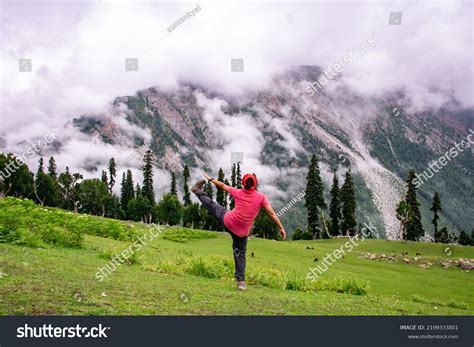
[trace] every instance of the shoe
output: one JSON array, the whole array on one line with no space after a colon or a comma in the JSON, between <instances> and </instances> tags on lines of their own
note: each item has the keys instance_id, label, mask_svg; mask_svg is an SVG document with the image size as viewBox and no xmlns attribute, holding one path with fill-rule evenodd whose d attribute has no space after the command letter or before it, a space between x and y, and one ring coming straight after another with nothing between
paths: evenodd
<instances>
[{"instance_id":1,"label":"shoe","mask_svg":"<svg viewBox=\"0 0 474 347\"><path fill-rule=\"evenodd\" d=\"M206 182L206 180L205 179L201 179L197 181L191 189L191 191L195 194L202 190L202 188Z\"/></svg>"},{"instance_id":2,"label":"shoe","mask_svg":"<svg viewBox=\"0 0 474 347\"><path fill-rule=\"evenodd\" d=\"M238 281L237 284L237 289L240 290L246 290L246 286L245 281Z\"/></svg>"}]
</instances>

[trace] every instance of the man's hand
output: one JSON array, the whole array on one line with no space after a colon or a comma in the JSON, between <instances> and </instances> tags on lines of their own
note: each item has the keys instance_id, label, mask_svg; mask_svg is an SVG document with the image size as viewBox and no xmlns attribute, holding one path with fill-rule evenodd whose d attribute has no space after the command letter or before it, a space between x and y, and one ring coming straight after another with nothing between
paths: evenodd
<instances>
[{"instance_id":1,"label":"man's hand","mask_svg":"<svg viewBox=\"0 0 474 347\"><path fill-rule=\"evenodd\" d=\"M282 240L285 240L287 236L285 231L284 228L280 228L280 233Z\"/></svg>"},{"instance_id":2,"label":"man's hand","mask_svg":"<svg viewBox=\"0 0 474 347\"><path fill-rule=\"evenodd\" d=\"M203 177L209 181L213 178L208 175L207 174L203 174Z\"/></svg>"}]
</instances>

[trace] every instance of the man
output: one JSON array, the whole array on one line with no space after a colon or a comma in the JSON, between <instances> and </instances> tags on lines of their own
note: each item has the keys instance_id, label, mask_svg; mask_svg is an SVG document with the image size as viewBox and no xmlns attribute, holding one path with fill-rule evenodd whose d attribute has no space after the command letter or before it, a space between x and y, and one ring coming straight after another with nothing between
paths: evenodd
<instances>
[{"instance_id":1,"label":"man","mask_svg":"<svg viewBox=\"0 0 474 347\"><path fill-rule=\"evenodd\" d=\"M202 190L206 182L204 179L199 180L190 190L198 197L202 204L219 222L232 237L233 241L233 250L235 265L235 276L237 283L238 290L246 290L245 277L246 255L246 249L248 236L253 223L262 207L279 228L280 234L283 240L286 239L286 233L281 222L264 194L256 190L257 184L257 179L255 175L251 174L245 174L242 180L243 189L238 189L229 186L205 174L204 177L215 185L218 189L222 189L229 193L234 199L235 205L234 209L230 211L212 200L207 193Z\"/></svg>"}]
</instances>

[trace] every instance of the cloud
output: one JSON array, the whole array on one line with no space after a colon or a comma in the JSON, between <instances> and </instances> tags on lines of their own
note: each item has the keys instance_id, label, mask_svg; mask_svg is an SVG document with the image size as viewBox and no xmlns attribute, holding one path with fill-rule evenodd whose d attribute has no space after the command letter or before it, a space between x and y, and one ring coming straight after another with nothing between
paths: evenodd
<instances>
[{"instance_id":1,"label":"cloud","mask_svg":"<svg viewBox=\"0 0 474 347\"><path fill-rule=\"evenodd\" d=\"M405 90L414 111L441 106L453 96L465 107L473 106L472 91L472 3L451 1L439 2L336 2L270 3L230 2L225 4L199 3L200 11L168 33L166 29L197 6L191 3L141 2L83 2L3 3L1 18L2 45L1 122L0 138L5 150L16 152L23 141L43 134L46 129L66 124L79 114L86 113L106 114L113 99L118 95L133 95L138 90L156 85L172 91L183 81L199 84L225 95L239 95L244 92L272 87L272 77L293 66L304 65L318 65L325 68L339 61L345 54L362 45L365 36L373 33L377 42L371 50L344 71L336 83L344 83L362 96L377 96L400 89ZM64 129L64 138L72 139L61 150L59 166L69 163L81 169L85 157L103 164L110 156L121 157L131 150L88 140L70 126ZM246 165L259 165L258 155L263 145L261 135L251 131L239 142L222 140L227 151L242 147L246 153ZM248 128L249 116L241 115L230 118L221 115L219 110L209 110L209 119L217 120L223 135ZM387 25L391 11L403 11L402 25ZM18 72L19 58L32 59L33 72ZM232 58L244 58L244 72L232 72L229 65ZM138 58L138 71L125 71L125 58ZM298 141L287 134L283 137L287 147L293 151L298 149ZM117 124L128 132L132 131L123 115L115 115ZM283 134L288 127L284 121L275 121L276 129ZM277 174L261 166L262 174L271 178ZM219 101L202 100L208 108ZM215 153L214 161L229 162Z\"/></svg>"}]
</instances>

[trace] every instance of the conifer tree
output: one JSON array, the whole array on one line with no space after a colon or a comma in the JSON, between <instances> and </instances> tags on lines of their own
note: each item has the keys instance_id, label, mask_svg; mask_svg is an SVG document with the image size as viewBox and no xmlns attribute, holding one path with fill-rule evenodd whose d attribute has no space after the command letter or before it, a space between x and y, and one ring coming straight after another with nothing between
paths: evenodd
<instances>
[{"instance_id":1,"label":"conifer tree","mask_svg":"<svg viewBox=\"0 0 474 347\"><path fill-rule=\"evenodd\" d=\"M319 238L319 231L321 230L319 220L319 209L325 209L326 207L323 196L323 187L322 180L320 174L319 164L315 155L312 156L307 177L307 183L305 199L305 206L308 212L308 231L312 234L314 238Z\"/></svg>"},{"instance_id":2,"label":"conifer tree","mask_svg":"<svg viewBox=\"0 0 474 347\"><path fill-rule=\"evenodd\" d=\"M142 195L142 190L139 184L137 183L135 191L135 198L137 198Z\"/></svg>"},{"instance_id":3,"label":"conifer tree","mask_svg":"<svg viewBox=\"0 0 474 347\"><path fill-rule=\"evenodd\" d=\"M188 184L188 180L190 176L189 168L186 164L183 171L183 175L184 185L183 183L184 196L183 198L184 206L187 207L191 205L191 201L189 189Z\"/></svg>"},{"instance_id":4,"label":"conifer tree","mask_svg":"<svg viewBox=\"0 0 474 347\"><path fill-rule=\"evenodd\" d=\"M226 208L227 208L228 201L229 197L229 193L226 191L224 191L224 204L222 206ZM230 184L228 180L226 179L225 178L224 183L228 186L230 186Z\"/></svg>"},{"instance_id":5,"label":"conifer tree","mask_svg":"<svg viewBox=\"0 0 474 347\"><path fill-rule=\"evenodd\" d=\"M331 199L330 205L331 233L334 237L335 236L340 234L341 206L340 195L339 183L338 178L336 172L334 173L332 189L330 190Z\"/></svg>"},{"instance_id":6,"label":"conifer tree","mask_svg":"<svg viewBox=\"0 0 474 347\"><path fill-rule=\"evenodd\" d=\"M432 223L434 227L434 234L435 241L438 237L438 223L439 217L438 212L442 210L442 208L440 198L438 192L435 192L432 202L432 206L429 210L433 212L433 216Z\"/></svg>"},{"instance_id":7,"label":"conifer tree","mask_svg":"<svg viewBox=\"0 0 474 347\"><path fill-rule=\"evenodd\" d=\"M38 168L37 173L44 173L44 162L42 157L41 156L38 162Z\"/></svg>"},{"instance_id":8,"label":"conifer tree","mask_svg":"<svg viewBox=\"0 0 474 347\"><path fill-rule=\"evenodd\" d=\"M153 155L150 149L145 152L143 160L142 173L143 171L143 183L141 192L144 197L146 197L152 206L155 205L155 196L153 186Z\"/></svg>"},{"instance_id":9,"label":"conifer tree","mask_svg":"<svg viewBox=\"0 0 474 347\"><path fill-rule=\"evenodd\" d=\"M231 169L231 183L233 188L237 187L236 182L236 165L237 164L233 163Z\"/></svg>"},{"instance_id":10,"label":"conifer tree","mask_svg":"<svg viewBox=\"0 0 474 347\"><path fill-rule=\"evenodd\" d=\"M52 179L56 181L57 179L57 169L54 157L52 155L49 160L48 167L48 174Z\"/></svg>"},{"instance_id":11,"label":"conifer tree","mask_svg":"<svg viewBox=\"0 0 474 347\"><path fill-rule=\"evenodd\" d=\"M116 165L114 157L110 158L109 163L108 169L109 171L109 183L108 181L109 192L112 193L112 190L115 184L116 170Z\"/></svg>"},{"instance_id":12,"label":"conifer tree","mask_svg":"<svg viewBox=\"0 0 474 347\"><path fill-rule=\"evenodd\" d=\"M242 179L240 165L240 161L238 161L236 167L236 178L235 176L236 182L236 188L241 189L242 187Z\"/></svg>"},{"instance_id":13,"label":"conifer tree","mask_svg":"<svg viewBox=\"0 0 474 347\"><path fill-rule=\"evenodd\" d=\"M424 235L424 230L422 225L421 214L419 207L420 205L417 199L416 187L413 181L416 177L415 171L411 170L409 173L406 181L407 185L407 190L405 200L400 202L399 206L397 210L404 206L405 214L404 230L403 237L407 240L416 241Z\"/></svg>"},{"instance_id":14,"label":"conifer tree","mask_svg":"<svg viewBox=\"0 0 474 347\"><path fill-rule=\"evenodd\" d=\"M108 185L108 179L107 172L104 170L102 170L101 176L101 180L107 187Z\"/></svg>"},{"instance_id":15,"label":"conifer tree","mask_svg":"<svg viewBox=\"0 0 474 347\"><path fill-rule=\"evenodd\" d=\"M221 189L217 189L216 196L216 202L222 206L226 207L225 198L225 191ZM224 172L222 168L220 168L218 172L218 176L217 180L221 182L224 182L225 176Z\"/></svg>"},{"instance_id":16,"label":"conifer tree","mask_svg":"<svg viewBox=\"0 0 474 347\"><path fill-rule=\"evenodd\" d=\"M349 169L346 173L345 177L345 181L341 189L340 196L342 207L342 221L341 226L342 234L346 236L348 232L353 232L357 224L355 217L356 205L355 195L355 191L352 179L351 170Z\"/></svg>"},{"instance_id":17,"label":"conifer tree","mask_svg":"<svg viewBox=\"0 0 474 347\"><path fill-rule=\"evenodd\" d=\"M128 204L131 200L135 198L133 179L131 170L127 170L127 174L123 173L121 189L121 199L120 201L122 210L124 211L128 218L130 218L130 215L128 213Z\"/></svg>"},{"instance_id":18,"label":"conifer tree","mask_svg":"<svg viewBox=\"0 0 474 347\"><path fill-rule=\"evenodd\" d=\"M171 172L171 184L170 193L175 196L177 196L176 181L176 177L174 172Z\"/></svg>"},{"instance_id":19,"label":"conifer tree","mask_svg":"<svg viewBox=\"0 0 474 347\"><path fill-rule=\"evenodd\" d=\"M236 165L237 164L233 163L231 169L231 186L235 188L237 188L236 171ZM235 206L235 202L233 198L231 196L230 199L230 204L229 202L230 209L233 209Z\"/></svg>"}]
</instances>

